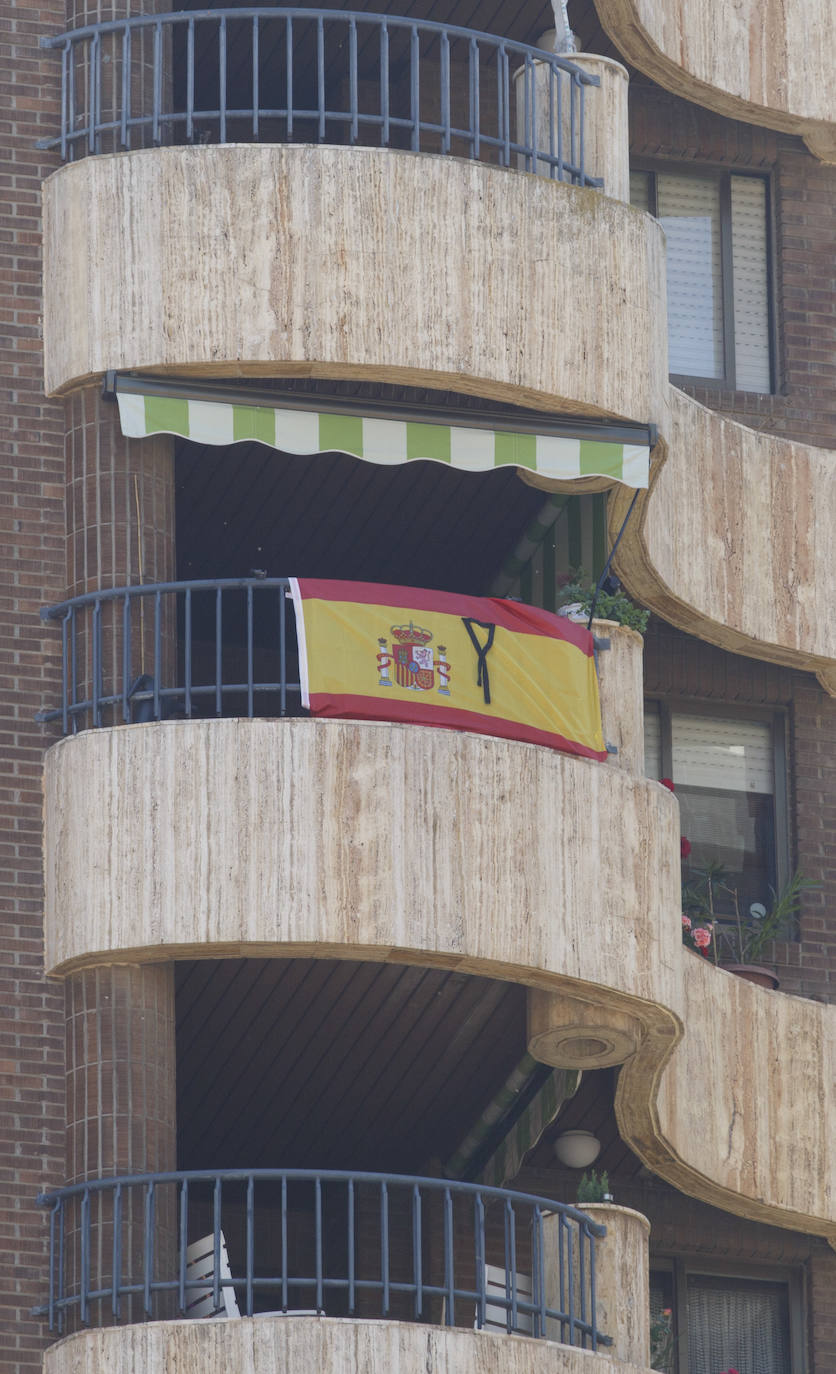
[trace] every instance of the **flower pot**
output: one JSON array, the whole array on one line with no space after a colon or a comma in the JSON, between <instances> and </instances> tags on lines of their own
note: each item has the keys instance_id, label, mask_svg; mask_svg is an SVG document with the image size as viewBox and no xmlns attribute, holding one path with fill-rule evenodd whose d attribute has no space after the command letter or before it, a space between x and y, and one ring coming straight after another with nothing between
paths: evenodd
<instances>
[{"instance_id":1,"label":"flower pot","mask_svg":"<svg viewBox=\"0 0 836 1374\"><path fill-rule=\"evenodd\" d=\"M771 970L762 966L743 964L735 964L723 963L721 967L744 980L765 988L774 989L779 988L779 980Z\"/></svg>"}]
</instances>

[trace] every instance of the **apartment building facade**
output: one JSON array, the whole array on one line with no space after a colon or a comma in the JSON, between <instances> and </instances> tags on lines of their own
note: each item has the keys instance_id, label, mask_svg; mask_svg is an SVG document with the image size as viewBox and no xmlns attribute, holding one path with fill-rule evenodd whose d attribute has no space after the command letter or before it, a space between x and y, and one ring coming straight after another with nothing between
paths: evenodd
<instances>
[{"instance_id":1,"label":"apartment building facade","mask_svg":"<svg viewBox=\"0 0 836 1374\"><path fill-rule=\"evenodd\" d=\"M668 1370L670 1374L823 1374L836 1366L836 1012L836 640L832 612L834 345L832 15L818 0L677 8L663 0L569 0L572 45L550 4L417 3L343 10L30 6L4 6L4 617L2 1374L240 1369ZM368 633L370 672L440 693L468 677L489 700L480 598L552 614L579 564L594 582L608 572L651 617L645 633L593 620L606 759L413 714L310 711L297 629L304 586L380 587L380 606L402 609ZM749 924L801 873L796 919L763 954L780 987L756 986L682 944L682 884L719 862ZM617 1206L575 1215L578 1174L560 1144L574 1131L596 1148ZM476 660L416 638L424 605L470 617ZM714 940L736 926L726 899Z\"/></svg>"}]
</instances>

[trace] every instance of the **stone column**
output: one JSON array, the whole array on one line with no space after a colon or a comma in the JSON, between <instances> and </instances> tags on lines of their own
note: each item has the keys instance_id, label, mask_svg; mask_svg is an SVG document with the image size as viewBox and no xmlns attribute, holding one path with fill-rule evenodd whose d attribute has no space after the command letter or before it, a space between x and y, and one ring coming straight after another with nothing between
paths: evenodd
<instances>
[{"instance_id":1,"label":"stone column","mask_svg":"<svg viewBox=\"0 0 836 1374\"><path fill-rule=\"evenodd\" d=\"M628 73L620 63L597 54L565 54L568 61L600 80L599 87L584 87L584 166L586 174L603 179L603 194L629 203ZM549 150L551 109L557 106L556 89L550 100L551 68L549 63L534 61L527 81L525 67L519 69L515 75L518 142L529 143L525 128L527 110L538 150ZM560 102L561 137L565 160L571 160L570 78L565 74L561 80L562 98ZM550 176L548 163L539 161L535 169L539 175ZM557 150L557 131L555 127L553 147ZM578 111L576 103L576 132L578 127ZM525 168L525 159L519 159L521 168Z\"/></svg>"},{"instance_id":2,"label":"stone column","mask_svg":"<svg viewBox=\"0 0 836 1374\"><path fill-rule=\"evenodd\" d=\"M585 1204L582 1209L594 1222L607 1226L607 1236L595 1240L596 1319L599 1331L613 1340L613 1347L601 1347L615 1361L643 1369L648 1368L650 1355L649 1260L650 1221L639 1212L609 1203ZM559 1270L561 1236L559 1218L555 1215L544 1220L544 1264L547 1300L549 1307L558 1307L560 1290ZM574 1313L577 1318L581 1315L577 1234L573 1227L575 1294ZM591 1279L587 1270L584 1298L586 1314L591 1314ZM552 1340L565 1340L558 1323L553 1323L555 1329L546 1333ZM564 1292L564 1301L568 1302L568 1292Z\"/></svg>"},{"instance_id":3,"label":"stone column","mask_svg":"<svg viewBox=\"0 0 836 1374\"><path fill-rule=\"evenodd\" d=\"M116 1176L170 1171L176 1167L175 1028L173 964L103 966L68 976L66 983L67 1143L67 1184ZM91 1195L90 1222L91 1249L90 1286L107 1286L113 1281L113 1192ZM145 1223L145 1190L140 1187L122 1191L122 1282L142 1283ZM154 1227L154 1278L176 1278L176 1213L174 1189L170 1185L157 1191ZM78 1291L80 1248L80 1208L74 1205L67 1219L66 1248L68 1291ZM115 1319L109 1299L92 1305L91 1324L111 1324ZM122 1298L120 1319L141 1318L141 1298ZM154 1316L174 1315L170 1303L159 1294L154 1298Z\"/></svg>"},{"instance_id":4,"label":"stone column","mask_svg":"<svg viewBox=\"0 0 836 1374\"><path fill-rule=\"evenodd\" d=\"M124 151L121 135L123 97L127 85L128 99L127 113L132 120L148 118L148 122L127 129L127 145L131 150L154 146L153 109L155 81L156 42L153 25L133 30L129 47L125 44L123 32L118 30L100 36L98 62L90 42L77 45L74 52L75 74L75 129L86 128L91 112L91 96L98 82L98 120L100 124L112 123L115 127L100 135L93 151L103 153ZM168 12L169 5L162 0L146 4L138 0L67 0L66 21L68 30L120 20L137 15ZM171 29L163 27L160 34L160 76L158 86L159 112L162 116L171 109ZM171 126L161 119L158 125L156 144L171 142ZM85 137L74 145L74 157L87 156L89 145ZM128 82L123 80L126 61L129 67Z\"/></svg>"}]
</instances>

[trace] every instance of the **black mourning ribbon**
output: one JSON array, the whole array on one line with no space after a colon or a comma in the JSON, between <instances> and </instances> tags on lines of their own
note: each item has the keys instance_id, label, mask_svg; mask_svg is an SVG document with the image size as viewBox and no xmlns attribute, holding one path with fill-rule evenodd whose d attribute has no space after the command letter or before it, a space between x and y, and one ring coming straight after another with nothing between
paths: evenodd
<instances>
[{"instance_id":1,"label":"black mourning ribbon","mask_svg":"<svg viewBox=\"0 0 836 1374\"><path fill-rule=\"evenodd\" d=\"M462 617L462 621L477 654L478 665L477 678L477 685L483 688L485 704L490 704L491 699L490 694L489 674L487 664L487 655L493 644L494 640L496 627L494 623L484 622L471 618ZM484 645L480 643L473 628L474 624L487 631L488 637Z\"/></svg>"}]
</instances>

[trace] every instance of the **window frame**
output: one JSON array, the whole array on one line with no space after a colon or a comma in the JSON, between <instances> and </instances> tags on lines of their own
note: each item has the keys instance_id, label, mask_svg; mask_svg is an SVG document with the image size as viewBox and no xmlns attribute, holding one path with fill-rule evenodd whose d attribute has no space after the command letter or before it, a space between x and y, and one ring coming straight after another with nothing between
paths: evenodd
<instances>
[{"instance_id":1,"label":"window frame","mask_svg":"<svg viewBox=\"0 0 836 1374\"><path fill-rule=\"evenodd\" d=\"M649 174L648 191L649 214L658 219L656 175L709 176L718 179L720 187L721 253L724 360L723 377L708 377L669 372L669 379L676 385L705 388L717 391L726 390L737 391L732 254L731 176L755 178L765 184L766 269L767 273L767 338L769 354L769 391L741 391L745 396L772 396L778 392L778 348L775 269L776 253L774 178L772 171L712 163L684 162L638 158L630 161L630 170Z\"/></svg>"},{"instance_id":2,"label":"window frame","mask_svg":"<svg viewBox=\"0 0 836 1374\"><path fill-rule=\"evenodd\" d=\"M654 708L659 716L661 775L673 779L672 764L672 715L677 714L767 722L771 725L774 786L773 799L774 820L775 890L779 893L791 877L791 839L789 825L789 807L788 744L789 716L785 707L750 707L736 703L707 702L703 699L649 695L644 698L644 709Z\"/></svg>"},{"instance_id":3,"label":"window frame","mask_svg":"<svg viewBox=\"0 0 836 1374\"><path fill-rule=\"evenodd\" d=\"M649 1266L651 1273L665 1273L671 1275L674 1322L674 1374L690 1374L688 1346L688 1280L690 1276L725 1278L786 1285L788 1298L791 1374L808 1374L806 1330L807 1294L806 1274L803 1267L787 1267L755 1261L710 1260L691 1254L651 1253Z\"/></svg>"}]
</instances>

